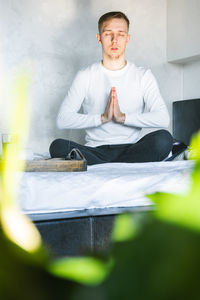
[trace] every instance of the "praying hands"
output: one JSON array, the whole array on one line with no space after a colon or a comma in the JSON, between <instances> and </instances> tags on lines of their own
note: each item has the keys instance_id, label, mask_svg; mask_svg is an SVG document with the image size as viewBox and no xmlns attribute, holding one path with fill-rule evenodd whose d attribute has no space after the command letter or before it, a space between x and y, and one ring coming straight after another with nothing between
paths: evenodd
<instances>
[{"instance_id":1,"label":"praying hands","mask_svg":"<svg viewBox=\"0 0 200 300\"><path fill-rule=\"evenodd\" d=\"M113 87L111 89L110 95L105 111L101 116L101 119L102 123L106 123L112 120L113 120L117 123L119 123L123 124L125 121L125 114L121 112L119 105L117 96L116 89L117 88Z\"/></svg>"}]
</instances>

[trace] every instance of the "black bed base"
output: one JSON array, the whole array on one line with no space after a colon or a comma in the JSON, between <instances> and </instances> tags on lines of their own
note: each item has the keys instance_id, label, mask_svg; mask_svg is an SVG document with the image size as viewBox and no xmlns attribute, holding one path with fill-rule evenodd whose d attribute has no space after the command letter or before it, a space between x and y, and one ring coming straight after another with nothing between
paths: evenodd
<instances>
[{"instance_id":1,"label":"black bed base","mask_svg":"<svg viewBox=\"0 0 200 300\"><path fill-rule=\"evenodd\" d=\"M89 252L107 251L111 243L111 235L115 217L119 214L127 212L131 213L149 211L153 209L152 206L144 206L142 207L117 208L92 209L79 211L51 213L47 214L35 214L29 215L34 222L39 231L40 232L44 242L54 257L73 256L77 256L86 254Z\"/></svg>"}]
</instances>

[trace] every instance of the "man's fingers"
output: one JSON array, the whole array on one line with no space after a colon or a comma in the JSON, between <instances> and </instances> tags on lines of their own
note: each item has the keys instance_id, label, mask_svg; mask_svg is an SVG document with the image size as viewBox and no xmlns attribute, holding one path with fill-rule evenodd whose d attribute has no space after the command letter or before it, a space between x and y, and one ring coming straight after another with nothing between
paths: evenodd
<instances>
[{"instance_id":1,"label":"man's fingers","mask_svg":"<svg viewBox=\"0 0 200 300\"><path fill-rule=\"evenodd\" d=\"M111 94L116 93L116 89L117 88L113 87L111 89Z\"/></svg>"},{"instance_id":2,"label":"man's fingers","mask_svg":"<svg viewBox=\"0 0 200 300\"><path fill-rule=\"evenodd\" d=\"M111 89L110 102L110 104L112 104L114 96L113 92L112 91Z\"/></svg>"},{"instance_id":3,"label":"man's fingers","mask_svg":"<svg viewBox=\"0 0 200 300\"><path fill-rule=\"evenodd\" d=\"M112 95L116 94L116 88L114 87L112 87L111 91Z\"/></svg>"},{"instance_id":4,"label":"man's fingers","mask_svg":"<svg viewBox=\"0 0 200 300\"><path fill-rule=\"evenodd\" d=\"M111 89L111 97L113 101L114 102L116 98L116 89L117 88L113 87Z\"/></svg>"}]
</instances>

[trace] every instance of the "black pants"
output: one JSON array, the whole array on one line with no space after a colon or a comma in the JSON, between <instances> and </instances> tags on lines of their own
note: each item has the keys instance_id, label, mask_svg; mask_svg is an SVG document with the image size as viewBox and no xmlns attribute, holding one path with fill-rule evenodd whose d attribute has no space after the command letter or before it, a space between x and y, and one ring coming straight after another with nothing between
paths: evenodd
<instances>
[{"instance_id":1,"label":"black pants","mask_svg":"<svg viewBox=\"0 0 200 300\"><path fill-rule=\"evenodd\" d=\"M89 165L99 164L103 163L112 162L125 162L129 163L142 162L146 162L161 161L167 157L172 148L173 143L173 139L171 135L168 131L164 130L159 130L150 133L140 139L137 143L131 144L124 144L104 145L96 147L90 147L81 145L72 141L67 140L63 139L58 139L54 140L50 146L50 154L52 158L59 157L64 157L74 148L78 148L82 153L86 159Z\"/></svg>"}]
</instances>

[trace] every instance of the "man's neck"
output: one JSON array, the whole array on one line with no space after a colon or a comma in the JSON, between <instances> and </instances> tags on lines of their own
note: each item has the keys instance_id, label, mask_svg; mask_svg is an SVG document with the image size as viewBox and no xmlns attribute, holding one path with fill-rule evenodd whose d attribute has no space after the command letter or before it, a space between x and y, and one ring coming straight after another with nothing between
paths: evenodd
<instances>
[{"instance_id":1,"label":"man's neck","mask_svg":"<svg viewBox=\"0 0 200 300\"><path fill-rule=\"evenodd\" d=\"M122 58L110 60L112 59L109 59L103 58L102 63L105 68L111 70L115 71L118 70L122 69L126 64L127 63L124 57Z\"/></svg>"}]
</instances>

